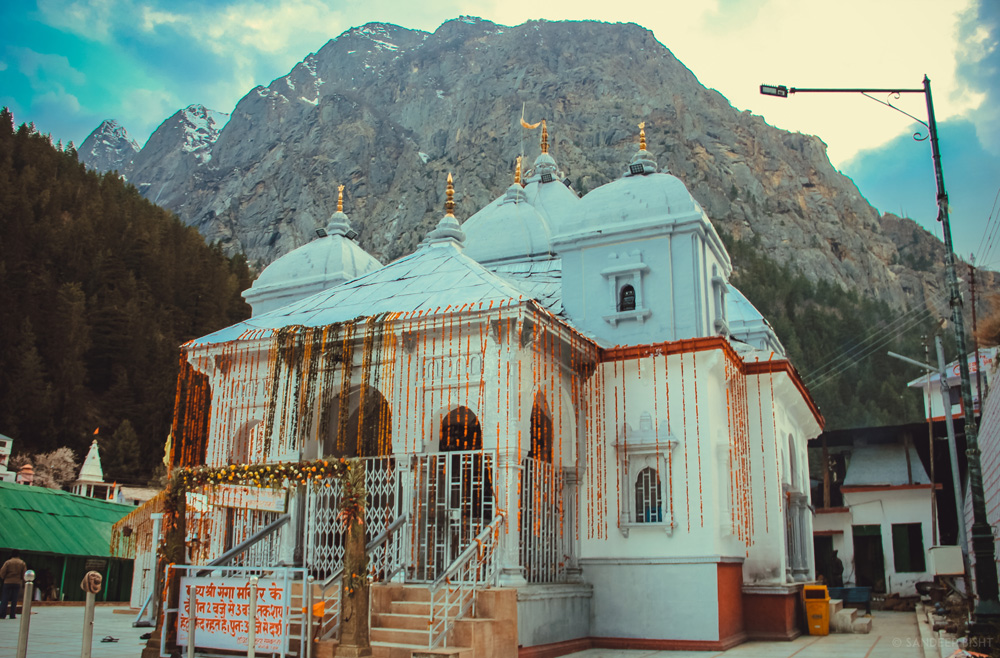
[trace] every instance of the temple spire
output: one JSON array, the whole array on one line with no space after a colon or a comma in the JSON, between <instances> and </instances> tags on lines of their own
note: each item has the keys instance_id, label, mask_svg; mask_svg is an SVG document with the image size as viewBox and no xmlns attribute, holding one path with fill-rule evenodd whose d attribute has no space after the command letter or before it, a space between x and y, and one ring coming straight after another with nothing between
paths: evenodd
<instances>
[{"instance_id":1,"label":"temple spire","mask_svg":"<svg viewBox=\"0 0 1000 658\"><path fill-rule=\"evenodd\" d=\"M346 187L342 184L338 186L338 193L337 212L343 212L343 193L345 188Z\"/></svg>"},{"instance_id":2,"label":"temple spire","mask_svg":"<svg viewBox=\"0 0 1000 658\"><path fill-rule=\"evenodd\" d=\"M516 160L515 172L514 181L515 184L520 185L521 183L521 167L522 159L519 155Z\"/></svg>"},{"instance_id":3,"label":"temple spire","mask_svg":"<svg viewBox=\"0 0 1000 658\"><path fill-rule=\"evenodd\" d=\"M460 224L454 215L454 188L452 176L450 172L447 178L445 212L444 217L440 220L435 229L428 233L425 245L438 245L450 243L460 247L464 244L465 235L461 228Z\"/></svg>"},{"instance_id":4,"label":"temple spire","mask_svg":"<svg viewBox=\"0 0 1000 658\"><path fill-rule=\"evenodd\" d=\"M645 121L638 123L639 131L639 149L632 157L624 176L629 176L644 175L658 172L658 164L647 150L647 143L645 129Z\"/></svg>"},{"instance_id":5,"label":"temple spire","mask_svg":"<svg viewBox=\"0 0 1000 658\"><path fill-rule=\"evenodd\" d=\"M446 196L445 208L446 216L454 217L454 190L452 174L449 172L447 179Z\"/></svg>"},{"instance_id":6,"label":"temple spire","mask_svg":"<svg viewBox=\"0 0 1000 658\"><path fill-rule=\"evenodd\" d=\"M542 124L541 143L541 154L547 154L549 149L547 127L545 119L542 119L541 124Z\"/></svg>"}]
</instances>

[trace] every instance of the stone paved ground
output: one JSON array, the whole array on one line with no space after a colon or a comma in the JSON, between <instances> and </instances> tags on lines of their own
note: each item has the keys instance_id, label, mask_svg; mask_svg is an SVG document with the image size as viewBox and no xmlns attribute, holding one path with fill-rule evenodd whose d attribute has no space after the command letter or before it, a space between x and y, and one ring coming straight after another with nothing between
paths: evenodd
<instances>
[{"instance_id":1,"label":"stone paved ground","mask_svg":"<svg viewBox=\"0 0 1000 658\"><path fill-rule=\"evenodd\" d=\"M914 658L946 657L954 650L953 646L937 646L937 634L931 635L925 626L923 638L914 612L878 612L874 615L872 632L867 635L832 634L824 637L803 636L791 642L749 642L724 652L617 650L593 649L573 654L569 658L893 658L899 657ZM37 606L32 611L27 658L76 658L81 652L84 609L80 606L45 607ZM138 638L150 629L132 627L133 615L115 613L116 608L109 606L97 606L95 613L92 653L93 658L138 658L145 643ZM13 622L8 619L0 620L0 658L15 657L20 619ZM103 643L99 640L108 635L120 639L115 643Z\"/></svg>"},{"instance_id":2,"label":"stone paved ground","mask_svg":"<svg viewBox=\"0 0 1000 658\"><path fill-rule=\"evenodd\" d=\"M825 636L802 636L791 642L748 642L724 652L618 650L591 649L573 654L569 658L791 658L920 658L941 655L936 648L925 655L924 646L933 646L934 640L928 637L922 640L915 614L911 612L889 612L878 611L874 614L872 632L866 635L836 634ZM950 650L942 654L948 656Z\"/></svg>"},{"instance_id":3,"label":"stone paved ground","mask_svg":"<svg viewBox=\"0 0 1000 658\"><path fill-rule=\"evenodd\" d=\"M74 658L81 655L84 617L84 607L80 606L33 606L28 637L27 658ZM146 642L138 638L151 629L145 628L132 628L133 614L115 614L115 610L127 610L127 606L119 608L100 605L95 608L92 650L92 658L138 658ZM16 620L0 619L0 658L15 658L21 619L20 614ZM103 643L99 640L107 636L118 638L118 643Z\"/></svg>"}]
</instances>

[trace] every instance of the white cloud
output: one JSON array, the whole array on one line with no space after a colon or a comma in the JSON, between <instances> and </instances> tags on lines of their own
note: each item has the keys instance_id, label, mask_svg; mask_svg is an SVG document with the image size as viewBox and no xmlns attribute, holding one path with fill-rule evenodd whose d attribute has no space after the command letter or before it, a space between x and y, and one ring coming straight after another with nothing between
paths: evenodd
<instances>
[{"instance_id":1,"label":"white cloud","mask_svg":"<svg viewBox=\"0 0 1000 658\"><path fill-rule=\"evenodd\" d=\"M86 81L86 76L80 71L71 66L68 59L64 56L60 55L40 53L28 48L18 47L10 47L9 51L16 60L19 71L26 76L34 89L45 89L52 85L52 81L56 80L61 82L67 82L74 85L83 85Z\"/></svg>"},{"instance_id":2,"label":"white cloud","mask_svg":"<svg viewBox=\"0 0 1000 658\"><path fill-rule=\"evenodd\" d=\"M77 1L55 0L37 0L38 9L47 24L73 34L99 41L106 41L111 35L113 24L125 21L127 3L119 3L114 0L81 0Z\"/></svg>"},{"instance_id":3,"label":"white cloud","mask_svg":"<svg viewBox=\"0 0 1000 658\"><path fill-rule=\"evenodd\" d=\"M8 65L5 60L0 60L0 71L4 71L8 69Z\"/></svg>"},{"instance_id":4,"label":"white cloud","mask_svg":"<svg viewBox=\"0 0 1000 658\"><path fill-rule=\"evenodd\" d=\"M81 106L77 97L60 89L45 92L35 97L33 104L35 110L43 113L54 112L66 112L72 114L79 112Z\"/></svg>"}]
</instances>

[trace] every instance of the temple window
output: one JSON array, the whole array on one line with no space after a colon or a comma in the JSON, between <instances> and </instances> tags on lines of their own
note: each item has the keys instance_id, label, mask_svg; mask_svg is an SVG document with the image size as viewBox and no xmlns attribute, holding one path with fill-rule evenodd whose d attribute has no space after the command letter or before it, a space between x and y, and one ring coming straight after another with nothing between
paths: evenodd
<instances>
[{"instance_id":1,"label":"temple window","mask_svg":"<svg viewBox=\"0 0 1000 658\"><path fill-rule=\"evenodd\" d=\"M659 476L652 467L646 467L639 472L635 484L636 513L635 522L640 523L660 523L663 519L661 483Z\"/></svg>"},{"instance_id":2,"label":"temple window","mask_svg":"<svg viewBox=\"0 0 1000 658\"><path fill-rule=\"evenodd\" d=\"M609 255L609 266L602 270L601 274L607 282L610 295L609 312L602 317L613 326L617 326L619 322L633 320L644 322L652 313L646 306L644 294L644 274L650 270L649 266L643 262L643 254L639 249L626 253L613 253Z\"/></svg>"},{"instance_id":3,"label":"temple window","mask_svg":"<svg viewBox=\"0 0 1000 658\"><path fill-rule=\"evenodd\" d=\"M627 284L621 288L618 311L635 311L635 291L633 285Z\"/></svg>"},{"instance_id":4,"label":"temple window","mask_svg":"<svg viewBox=\"0 0 1000 658\"><path fill-rule=\"evenodd\" d=\"M671 535L675 524L670 503L669 492L664 490L663 483L670 481L670 453L678 444L676 437L671 433L665 421L655 427L650 413L643 412L637 429L626 423L620 432L617 447L621 478L621 522L619 530L627 538L632 528L659 528Z\"/></svg>"}]
</instances>

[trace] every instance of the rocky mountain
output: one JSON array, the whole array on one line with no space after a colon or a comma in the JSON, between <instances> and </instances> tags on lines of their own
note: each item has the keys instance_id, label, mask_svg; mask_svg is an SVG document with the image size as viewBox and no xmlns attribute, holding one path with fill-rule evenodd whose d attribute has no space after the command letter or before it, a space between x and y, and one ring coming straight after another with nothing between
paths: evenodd
<instances>
[{"instance_id":1,"label":"rocky mountain","mask_svg":"<svg viewBox=\"0 0 1000 658\"><path fill-rule=\"evenodd\" d=\"M511 180L515 158L523 153L530 163L539 152L538 133L523 130L518 122L524 106L529 121L548 120L552 154L580 195L619 176L636 147L637 123L645 121L649 147L661 167L682 179L719 228L742 240L751 240L772 259L795 266L813 280L828 280L901 308L927 303L941 313L940 274L944 246L909 220L881 215L864 200L855 185L832 167L820 138L778 130L751 113L738 111L718 92L708 89L647 30L635 24L533 21L512 28L465 16L445 23L432 33L375 23L348 30L266 87L256 87L240 100L224 127L199 105L177 113L159 128L125 172L147 197L170 209L231 252L241 252L260 265L308 241L335 209L337 183L347 185L347 210L365 248L384 261L410 252L441 216L446 172L455 172L457 216L467 217L501 194Z\"/></svg>"},{"instance_id":2,"label":"rocky mountain","mask_svg":"<svg viewBox=\"0 0 1000 658\"><path fill-rule=\"evenodd\" d=\"M148 198L159 205L175 211L183 204L184 198L197 171L212 160L212 147L229 118L228 114L208 109L201 105L195 104L177 112L166 120L156 129L125 171L126 177Z\"/></svg>"},{"instance_id":3,"label":"rocky mountain","mask_svg":"<svg viewBox=\"0 0 1000 658\"><path fill-rule=\"evenodd\" d=\"M130 137L126 129L113 120L105 120L86 138L78 150L79 159L88 167L100 171L118 171L123 172L140 150L138 143Z\"/></svg>"}]
</instances>

